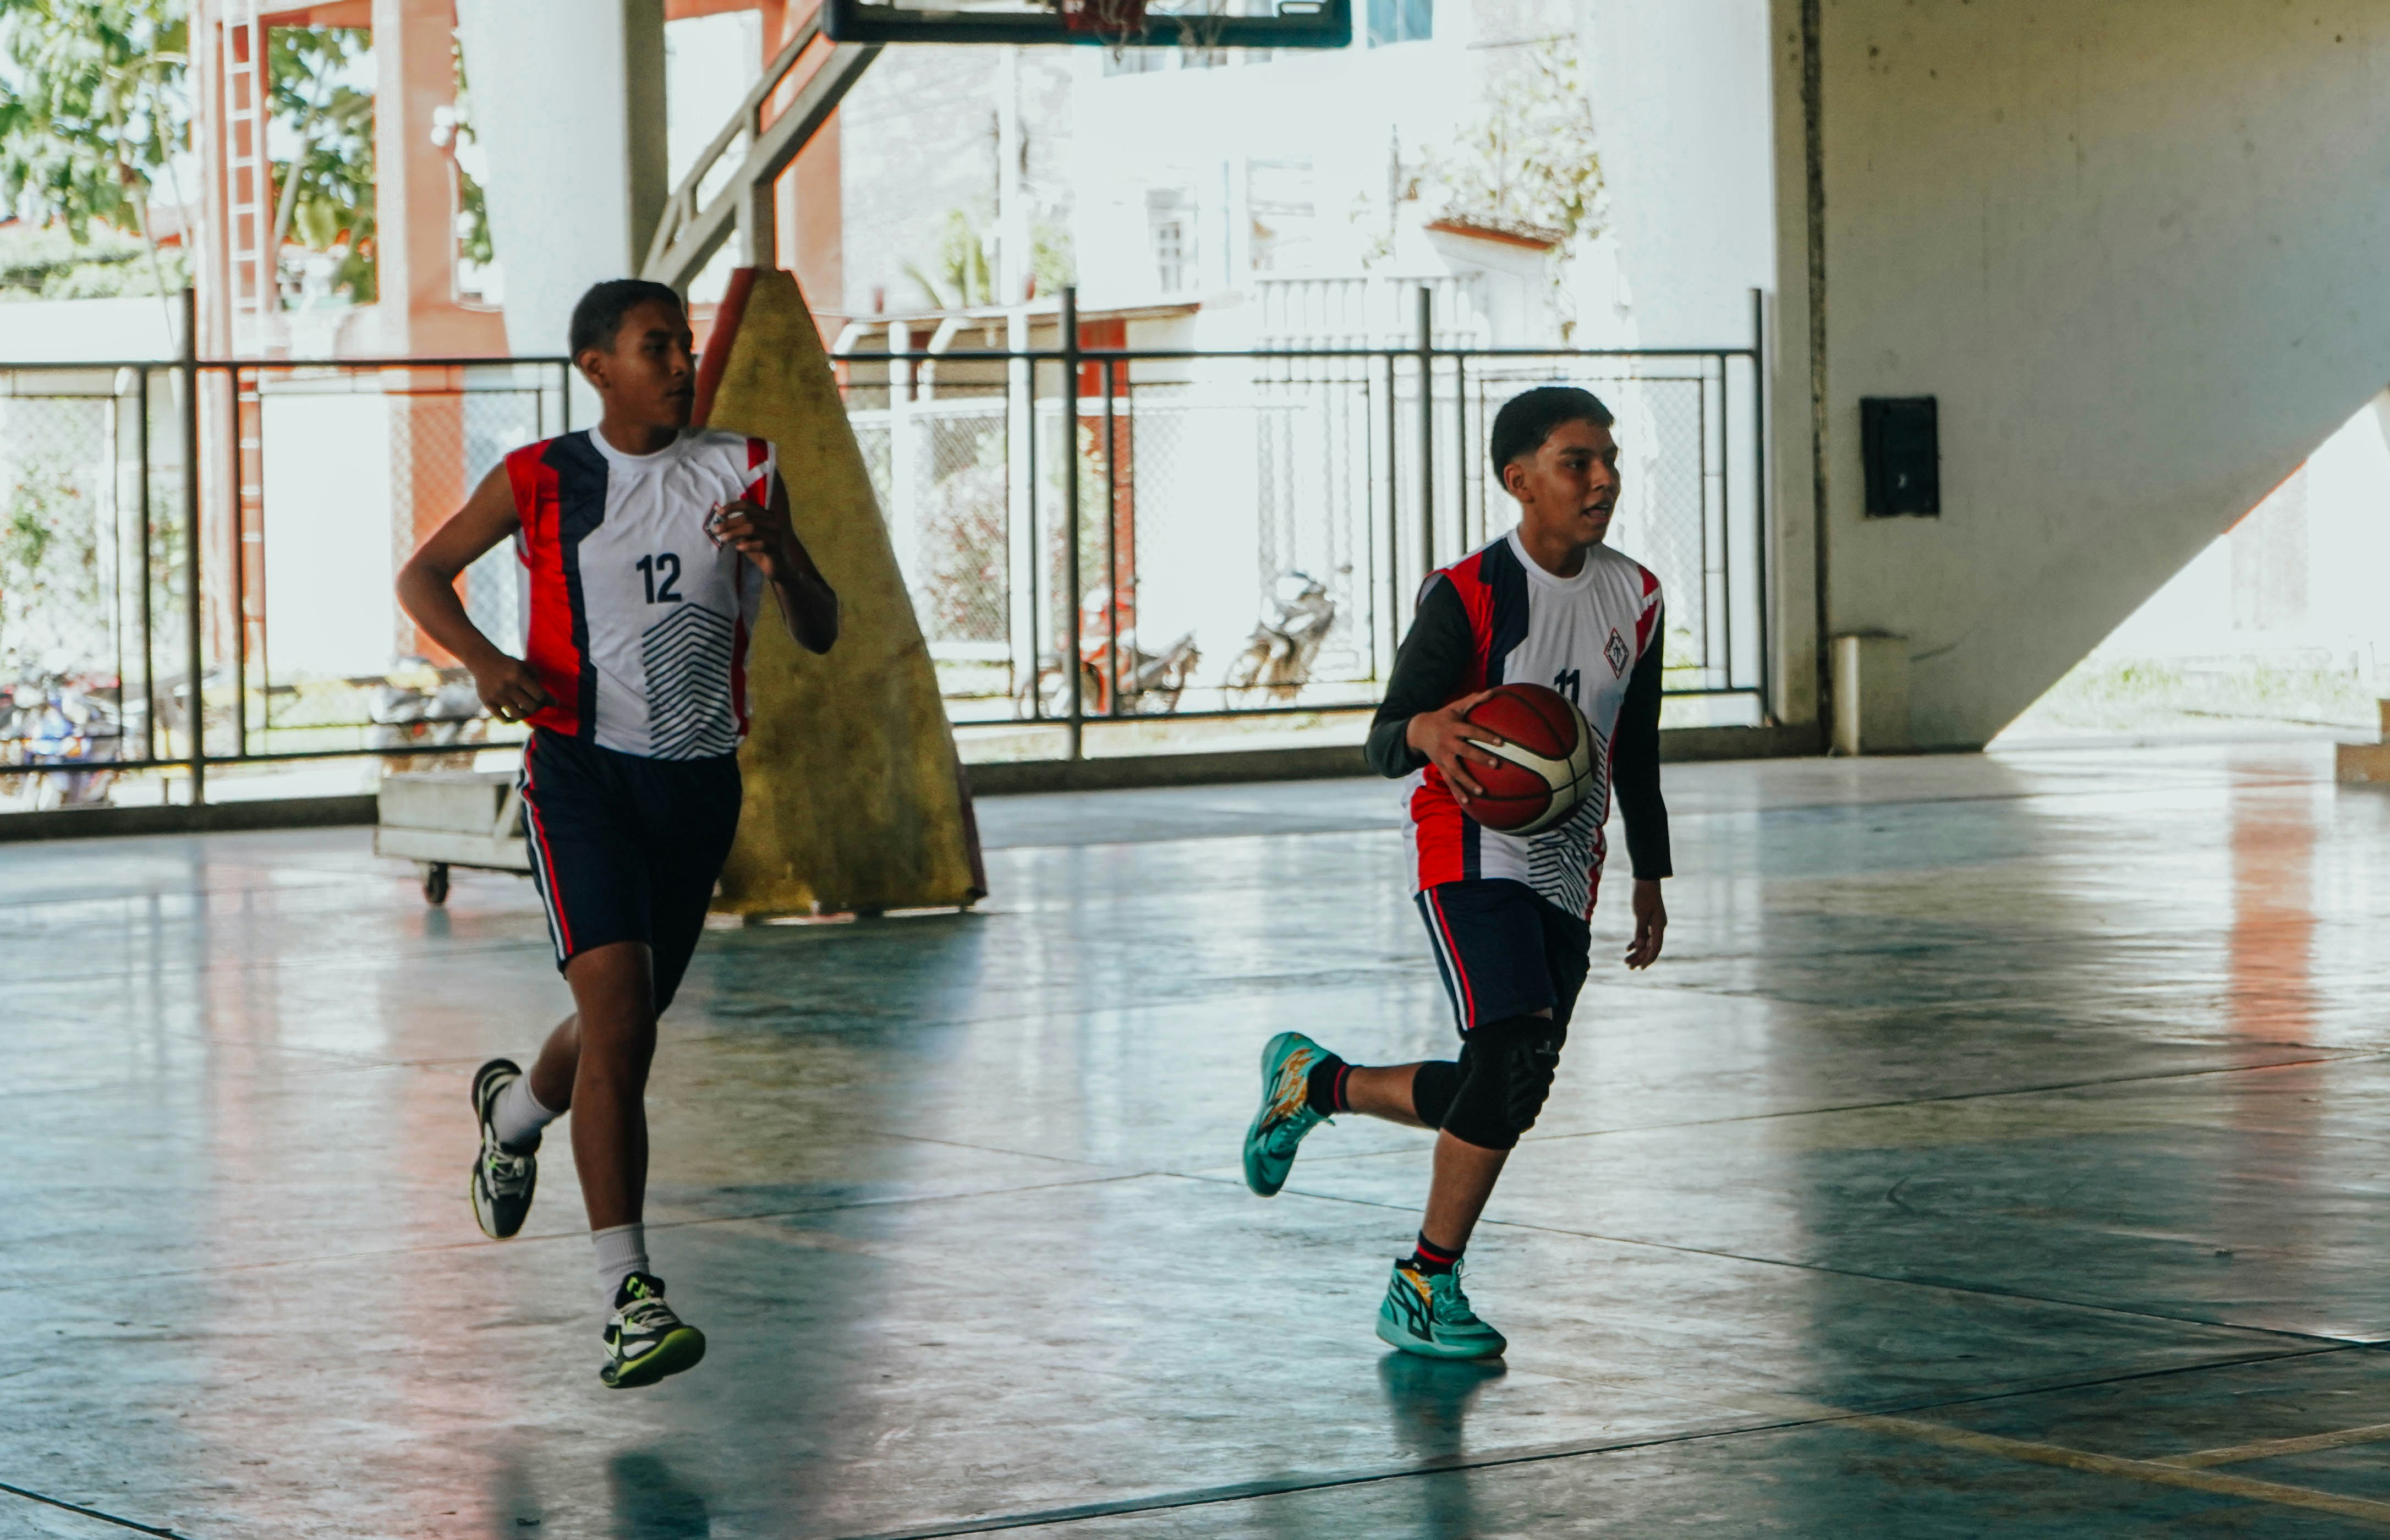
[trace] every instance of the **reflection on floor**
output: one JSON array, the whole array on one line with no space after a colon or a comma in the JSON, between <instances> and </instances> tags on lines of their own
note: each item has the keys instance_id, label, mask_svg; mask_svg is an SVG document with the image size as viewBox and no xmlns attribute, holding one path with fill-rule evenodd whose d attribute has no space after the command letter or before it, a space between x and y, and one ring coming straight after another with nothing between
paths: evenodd
<instances>
[{"instance_id":1,"label":"reflection on floor","mask_svg":"<svg viewBox=\"0 0 2390 1540\"><path fill-rule=\"evenodd\" d=\"M565 1140L554 1139L526 1236L483 1243L466 1206L467 1075L488 1054L524 1051L564 1002L526 884L463 875L444 913L352 831L6 847L0 879L14 969L0 1042L8 1140L0 1251L0 1534L407 1536L1384 1535L2379 1534L2390 1516L2390 795L2330 784L2328 751L2294 747L1671 767L1678 862L1668 956L1650 975L1625 974L1622 892L1599 915L1596 969L1554 1098L1472 1248L1472 1294L1514 1344L1507 1366L1440 1366L1386 1354L1369 1332L1387 1259L1412 1233L1426 1147L1406 1131L1344 1120L1313 1136L1284 1196L1253 1200L1235 1171L1260 1042L1293 1024L1367 1061L1415 1057L1449 1040L1431 961L1403 892L1389 789L1370 782L997 800L983 805L995 895L979 915L714 932L665 1032L655 1084L651 1238L676 1301L713 1339L701 1369L642 1393L598 1387L594 1292Z\"/></svg>"}]
</instances>

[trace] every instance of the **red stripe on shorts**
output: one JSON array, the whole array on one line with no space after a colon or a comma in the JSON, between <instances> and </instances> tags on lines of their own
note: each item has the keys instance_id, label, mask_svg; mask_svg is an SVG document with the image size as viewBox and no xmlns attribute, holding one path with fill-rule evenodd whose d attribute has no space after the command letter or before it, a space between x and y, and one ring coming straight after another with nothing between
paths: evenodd
<instances>
[{"instance_id":1,"label":"red stripe on shorts","mask_svg":"<svg viewBox=\"0 0 2390 1540\"><path fill-rule=\"evenodd\" d=\"M568 918L565 912L551 849L533 795L535 790L532 771L532 751L527 749L523 760L524 791L523 803L541 852L542 863L547 876L546 887L549 903L564 943L563 949L568 958L573 952Z\"/></svg>"},{"instance_id":2,"label":"red stripe on shorts","mask_svg":"<svg viewBox=\"0 0 2390 1540\"><path fill-rule=\"evenodd\" d=\"M1458 950L1436 891L1429 890L1428 900L1434 912L1445 941L1445 950L1453 975L1459 983L1468 1023L1472 1029L1476 1023L1477 1016L1473 996Z\"/></svg>"}]
</instances>

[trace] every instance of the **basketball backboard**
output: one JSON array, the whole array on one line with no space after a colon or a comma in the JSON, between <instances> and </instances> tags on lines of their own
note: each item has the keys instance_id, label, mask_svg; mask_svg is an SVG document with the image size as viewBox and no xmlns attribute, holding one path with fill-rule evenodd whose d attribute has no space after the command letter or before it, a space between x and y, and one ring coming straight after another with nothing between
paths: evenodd
<instances>
[{"instance_id":1,"label":"basketball backboard","mask_svg":"<svg viewBox=\"0 0 2390 1540\"><path fill-rule=\"evenodd\" d=\"M1036 0L996 0L957 6L954 0L823 0L823 32L838 42L874 44L1030 44L1216 48L1329 48L1348 45L1352 36L1350 0L1159 0L1145 6L1115 0L1063 0L1045 5Z\"/></svg>"}]
</instances>

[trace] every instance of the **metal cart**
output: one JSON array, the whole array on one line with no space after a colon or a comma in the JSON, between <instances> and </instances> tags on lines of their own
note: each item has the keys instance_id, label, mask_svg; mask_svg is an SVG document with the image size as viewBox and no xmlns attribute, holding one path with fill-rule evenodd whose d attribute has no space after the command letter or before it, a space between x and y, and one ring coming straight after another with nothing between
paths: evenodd
<instances>
[{"instance_id":1,"label":"metal cart","mask_svg":"<svg viewBox=\"0 0 2390 1540\"><path fill-rule=\"evenodd\" d=\"M374 850L378 855L415 861L420 873L423 895L428 905L443 905L448 894L451 867L459 866L530 875L531 866L516 774L510 771L406 772L385 776L380 785Z\"/></svg>"}]
</instances>

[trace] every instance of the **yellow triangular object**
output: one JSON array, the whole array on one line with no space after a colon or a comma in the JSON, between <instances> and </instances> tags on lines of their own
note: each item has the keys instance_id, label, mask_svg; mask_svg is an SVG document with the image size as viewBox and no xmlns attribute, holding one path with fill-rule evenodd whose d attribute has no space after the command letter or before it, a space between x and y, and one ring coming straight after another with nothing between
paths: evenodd
<instances>
[{"instance_id":1,"label":"yellow triangular object","mask_svg":"<svg viewBox=\"0 0 2390 1540\"><path fill-rule=\"evenodd\" d=\"M794 644L769 601L752 639L748 683L752 730L740 753L746 795L736 844L723 874L715 909L748 915L865 911L970 904L983 889L966 789L933 667L819 334L792 275L778 270L741 270L721 307L700 378L699 417L707 426L766 439L776 445L798 533L841 599L842 635L828 656L813 656Z\"/></svg>"}]
</instances>

